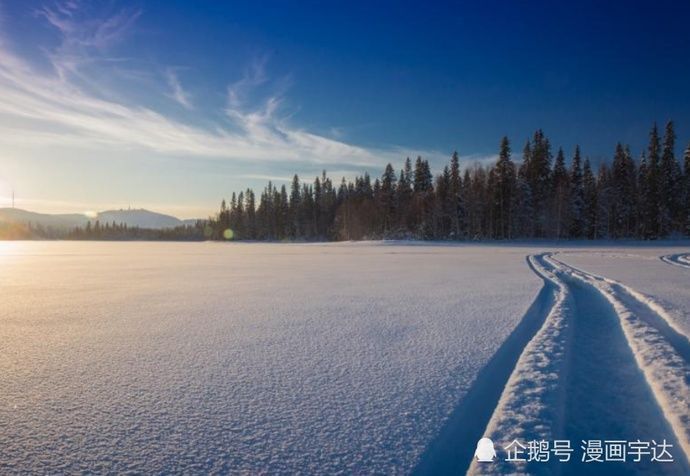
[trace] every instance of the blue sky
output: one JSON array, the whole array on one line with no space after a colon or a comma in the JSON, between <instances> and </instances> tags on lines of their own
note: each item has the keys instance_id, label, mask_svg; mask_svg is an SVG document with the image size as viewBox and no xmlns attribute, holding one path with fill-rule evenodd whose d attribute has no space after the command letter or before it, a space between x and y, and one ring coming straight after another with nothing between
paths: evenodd
<instances>
[{"instance_id":1,"label":"blue sky","mask_svg":"<svg viewBox=\"0 0 690 476\"><path fill-rule=\"evenodd\" d=\"M206 216L214 211L221 198L248 186L262 187L270 177L280 184L295 172L310 179L324 168L337 178L367 170L378 175L388 160L398 168L406 156L425 155L438 170L456 148L466 163L494 158L500 137L507 134L518 152L534 129L542 127L555 145L571 151L577 142L594 161L610 156L617 140L630 144L636 156L642 150L652 121L676 120L680 152L690 138L690 6L685 2L410 2L152 2L0 1L0 198L4 203L15 188L19 206L40 211L81 211L125 206L146 207L186 217Z\"/></svg>"}]
</instances>

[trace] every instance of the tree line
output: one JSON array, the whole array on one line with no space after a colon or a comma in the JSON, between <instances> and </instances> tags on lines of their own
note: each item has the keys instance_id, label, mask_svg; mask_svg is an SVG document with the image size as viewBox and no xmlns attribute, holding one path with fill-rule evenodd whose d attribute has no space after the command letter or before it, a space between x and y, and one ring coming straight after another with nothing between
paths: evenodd
<instances>
[{"instance_id":1,"label":"tree line","mask_svg":"<svg viewBox=\"0 0 690 476\"><path fill-rule=\"evenodd\" d=\"M210 229L205 221L201 220L193 225L183 225L173 228L153 229L127 225L123 223L109 222L101 223L98 219L93 222L89 221L83 226L68 228L56 226L45 226L39 223L0 223L0 240L92 240L115 241L131 241L135 240L150 241L200 241L209 238L211 234Z\"/></svg>"},{"instance_id":2,"label":"tree line","mask_svg":"<svg viewBox=\"0 0 690 476\"><path fill-rule=\"evenodd\" d=\"M508 137L501 139L498 160L489 166L477 164L461 169L457 151L439 174L433 177L428 161L419 156L414 163L408 158L398 173L389 162L380 177L372 179L367 172L351 181L343 179L337 186L325 172L311 183L302 181L295 174L290 185L278 187L269 182L258 198L252 189L232 195L230 201L223 200L217 215L206 223L205 237L218 240L353 240L391 238L432 240L568 239L636 238L649 240L690 234L690 145L684 151L682 165L675 153L676 138L673 122L667 122L662 137L655 123L650 132L648 146L638 159L634 159L629 147L617 143L612 161L599 164L596 171L577 145L569 161L561 147L554 154L549 140L540 129L525 144L519 164L514 161Z\"/></svg>"},{"instance_id":3,"label":"tree line","mask_svg":"<svg viewBox=\"0 0 690 476\"><path fill-rule=\"evenodd\" d=\"M125 223L109 222L102 223L98 220L94 220L93 225L90 220L84 227L77 227L69 231L63 238L71 240L101 240L116 241L137 240L154 241L158 240L163 241L196 241L203 240L208 233L207 226L203 221L198 221L193 225L181 225L176 227L159 229L143 228L136 226L129 226Z\"/></svg>"}]
</instances>

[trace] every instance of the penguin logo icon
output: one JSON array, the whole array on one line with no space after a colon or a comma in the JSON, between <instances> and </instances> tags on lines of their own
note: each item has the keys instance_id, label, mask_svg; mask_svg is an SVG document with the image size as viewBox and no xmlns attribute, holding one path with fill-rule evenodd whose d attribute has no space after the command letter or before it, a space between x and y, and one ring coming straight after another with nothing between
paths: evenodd
<instances>
[{"instance_id":1,"label":"penguin logo icon","mask_svg":"<svg viewBox=\"0 0 690 476\"><path fill-rule=\"evenodd\" d=\"M476 447L475 456L478 462L492 462L496 455L493 442L490 438L481 438L478 442Z\"/></svg>"}]
</instances>

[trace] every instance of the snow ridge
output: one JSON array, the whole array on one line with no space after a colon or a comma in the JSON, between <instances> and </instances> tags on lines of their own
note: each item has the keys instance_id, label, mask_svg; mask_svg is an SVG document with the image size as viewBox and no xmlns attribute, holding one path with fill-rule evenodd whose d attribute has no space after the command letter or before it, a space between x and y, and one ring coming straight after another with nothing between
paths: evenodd
<instances>
[{"instance_id":1,"label":"snow ridge","mask_svg":"<svg viewBox=\"0 0 690 476\"><path fill-rule=\"evenodd\" d=\"M563 397L561 381L564 377L566 364L566 350L568 346L568 316L572 311L571 295L562 280L543 265L543 260L547 254L529 256L529 262L535 272L548 282L552 283L556 290L556 299L542 327L524 349L506 385L485 431L485 435L492 439L497 447L505 447L512 441L510 435L521 438L550 440L557 437L562 420ZM468 474L520 474L527 473L528 469L525 463L506 462L501 459L490 465L480 465L474 458L468 470Z\"/></svg>"},{"instance_id":2,"label":"snow ridge","mask_svg":"<svg viewBox=\"0 0 690 476\"><path fill-rule=\"evenodd\" d=\"M632 351L637 364L647 381L658 404L671 427L686 457L690 456L690 341L675 325L663 308L652 299L618 282L580 270L551 257L544 258L558 270L595 287L611 304L619 318L625 336Z\"/></svg>"},{"instance_id":3,"label":"snow ridge","mask_svg":"<svg viewBox=\"0 0 690 476\"><path fill-rule=\"evenodd\" d=\"M679 254L673 254L661 256L660 259L666 263L688 269L690 269L690 254L686 253L681 253Z\"/></svg>"}]
</instances>

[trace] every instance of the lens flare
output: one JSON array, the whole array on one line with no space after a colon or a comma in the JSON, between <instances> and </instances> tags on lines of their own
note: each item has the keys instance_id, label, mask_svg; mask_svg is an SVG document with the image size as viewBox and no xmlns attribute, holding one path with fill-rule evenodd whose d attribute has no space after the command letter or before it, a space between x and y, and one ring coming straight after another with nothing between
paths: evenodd
<instances>
[{"instance_id":1,"label":"lens flare","mask_svg":"<svg viewBox=\"0 0 690 476\"><path fill-rule=\"evenodd\" d=\"M234 237L234 232L230 228L223 230L223 235L224 239L228 240L232 240Z\"/></svg>"}]
</instances>

